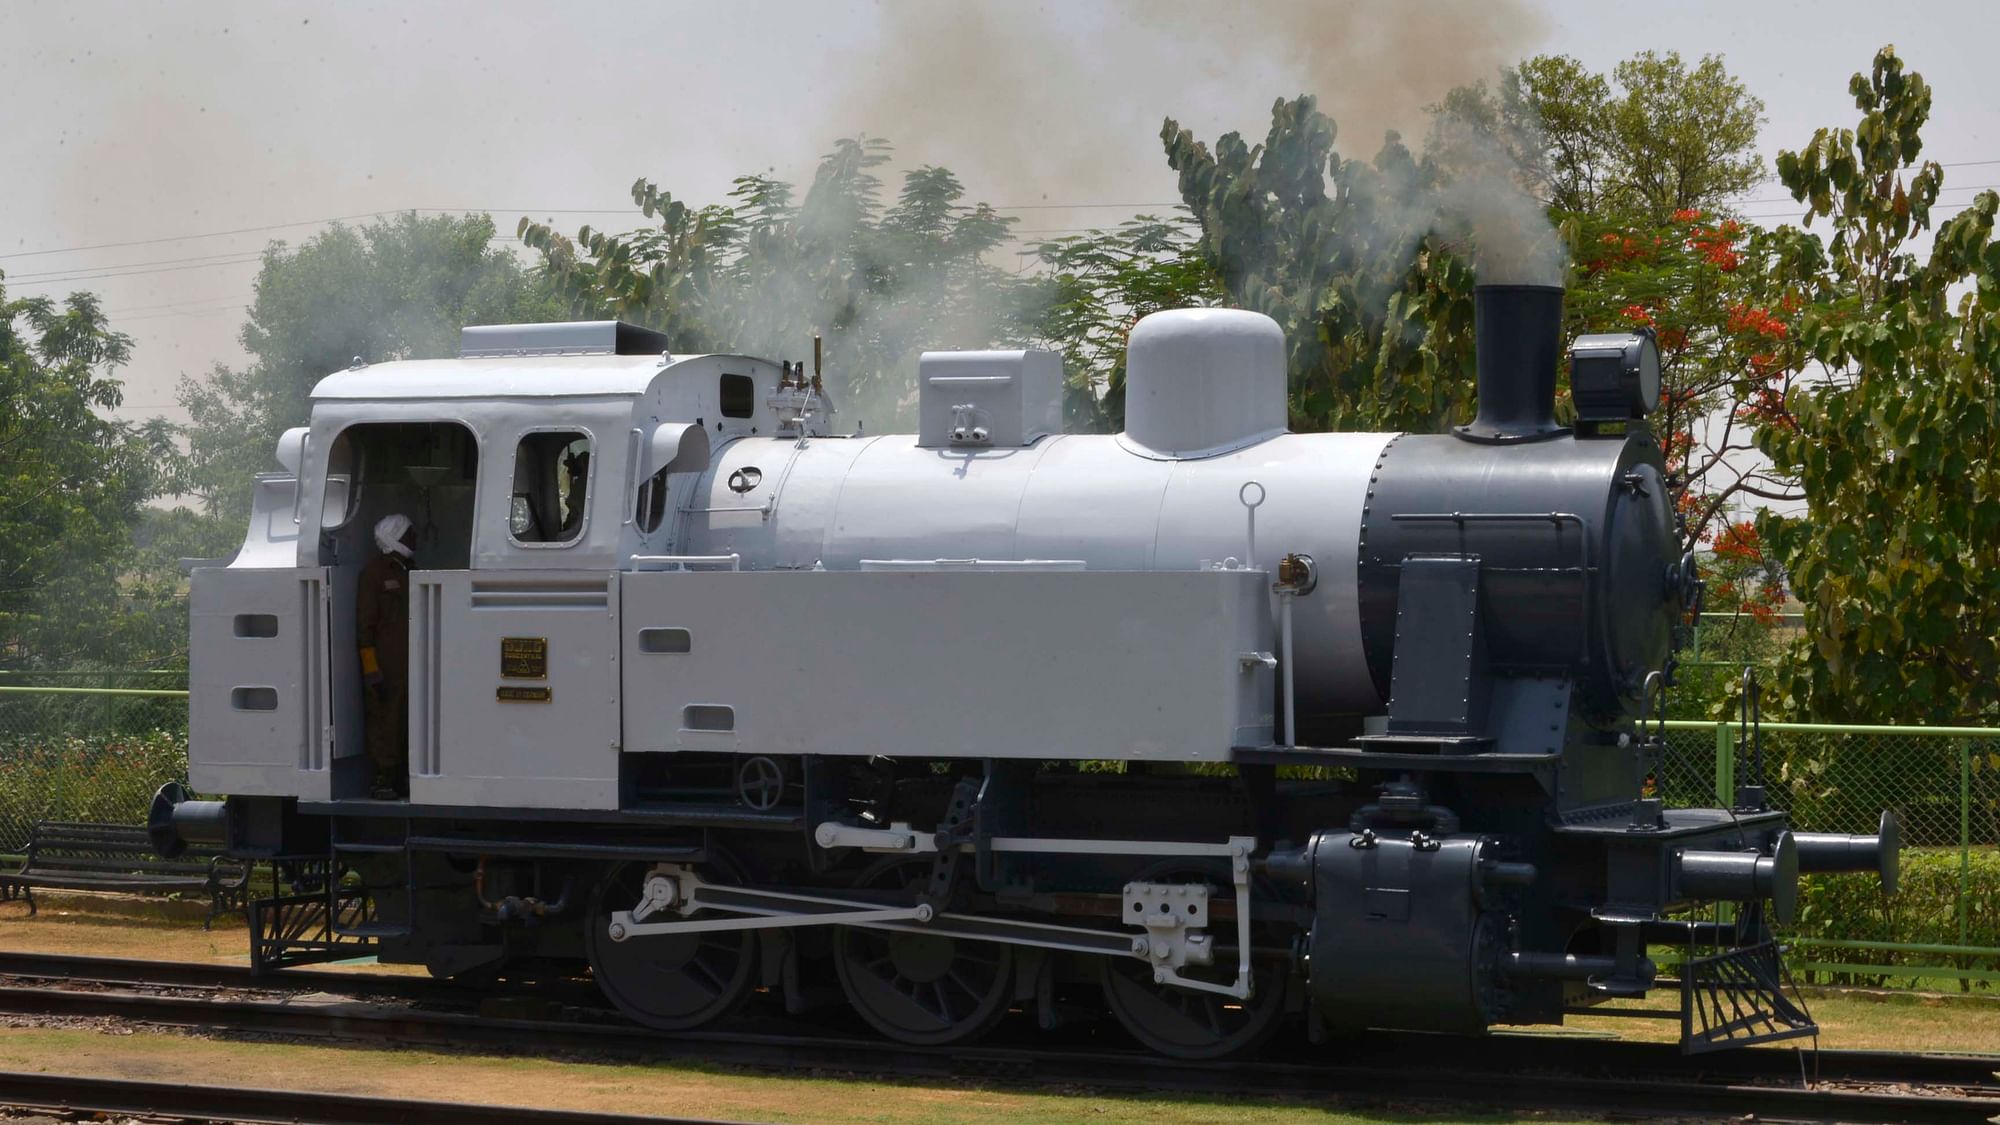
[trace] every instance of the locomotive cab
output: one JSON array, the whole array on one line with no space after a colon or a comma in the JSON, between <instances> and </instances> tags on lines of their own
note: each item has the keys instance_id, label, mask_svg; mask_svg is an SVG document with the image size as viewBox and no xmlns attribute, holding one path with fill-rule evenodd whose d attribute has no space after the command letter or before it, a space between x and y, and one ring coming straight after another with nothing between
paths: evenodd
<instances>
[{"instance_id":1,"label":"locomotive cab","mask_svg":"<svg viewBox=\"0 0 2000 1125\"><path fill-rule=\"evenodd\" d=\"M627 559L674 553L692 477L707 467L711 432L718 441L783 429L778 400L759 401L757 387L777 393L779 367L743 357L672 357L657 334L606 323L468 328L459 359L353 365L316 386L310 425L286 433L278 455L288 472L261 474L247 540L229 564L192 573L191 780L201 790L325 801L365 800L372 777L363 737L363 677L356 636L357 576L378 552L371 533L379 519L396 512L411 518L408 790L414 803L615 808L619 773L617 572Z\"/></svg>"}]
</instances>

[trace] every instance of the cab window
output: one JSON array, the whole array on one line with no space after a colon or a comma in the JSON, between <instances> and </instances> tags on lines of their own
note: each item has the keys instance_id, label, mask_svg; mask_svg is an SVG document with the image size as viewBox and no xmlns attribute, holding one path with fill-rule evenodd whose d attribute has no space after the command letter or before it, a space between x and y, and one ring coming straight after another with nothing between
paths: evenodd
<instances>
[{"instance_id":1,"label":"cab window","mask_svg":"<svg viewBox=\"0 0 2000 1125\"><path fill-rule=\"evenodd\" d=\"M574 431L552 431L524 434L516 450L508 529L515 540L525 544L563 544L574 542L581 534L586 522L590 476L591 446L589 435Z\"/></svg>"},{"instance_id":2,"label":"cab window","mask_svg":"<svg viewBox=\"0 0 2000 1125\"><path fill-rule=\"evenodd\" d=\"M745 419L753 417L755 406L754 381L751 376L732 373L725 373L720 376L719 386L720 408L724 418Z\"/></svg>"}]
</instances>

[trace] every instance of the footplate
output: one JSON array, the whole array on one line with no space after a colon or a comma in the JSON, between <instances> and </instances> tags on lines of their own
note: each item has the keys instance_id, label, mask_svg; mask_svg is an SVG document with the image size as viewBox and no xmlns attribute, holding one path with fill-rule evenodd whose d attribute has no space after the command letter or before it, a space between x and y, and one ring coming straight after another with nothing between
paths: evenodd
<instances>
[{"instance_id":1,"label":"footplate","mask_svg":"<svg viewBox=\"0 0 2000 1125\"><path fill-rule=\"evenodd\" d=\"M1818 1029L1784 967L1777 941L1769 940L1703 957L1690 957L1682 969L1681 1046L1684 1054L1696 1054L1818 1034Z\"/></svg>"}]
</instances>

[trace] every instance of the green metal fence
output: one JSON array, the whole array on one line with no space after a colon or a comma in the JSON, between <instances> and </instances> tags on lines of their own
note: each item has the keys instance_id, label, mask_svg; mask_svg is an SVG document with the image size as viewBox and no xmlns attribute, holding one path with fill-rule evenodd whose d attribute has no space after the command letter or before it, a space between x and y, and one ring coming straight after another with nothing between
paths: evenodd
<instances>
[{"instance_id":1,"label":"green metal fence","mask_svg":"<svg viewBox=\"0 0 2000 1125\"><path fill-rule=\"evenodd\" d=\"M113 687L48 684L27 687L12 676L0 678L0 855L18 855L26 845L32 824L39 820L71 820L142 824L151 794L164 780L186 778L187 713L184 677L145 677L169 681L166 687ZM129 675L93 672L84 675L99 684L107 677L130 683ZM45 678L72 683L79 677L42 674Z\"/></svg>"},{"instance_id":2,"label":"green metal fence","mask_svg":"<svg viewBox=\"0 0 2000 1125\"><path fill-rule=\"evenodd\" d=\"M2000 988L2000 730L1764 723L1762 768L1770 799L1804 830L1872 834L1881 809L1893 809L1901 819L1905 846L1903 893L1889 900L1875 892L1872 876L1816 876L1806 881L1799 921L1788 935L1807 955L1795 968L1834 982ZM186 692L176 673L35 673L36 684L19 674L0 674L0 854L18 854L37 819L70 819L142 824L151 793L163 780L186 777ZM1655 778L1658 790L1671 806L1730 804L1738 781L1753 781L1754 764L1733 723L1669 722L1668 746Z\"/></svg>"},{"instance_id":3,"label":"green metal fence","mask_svg":"<svg viewBox=\"0 0 2000 1125\"><path fill-rule=\"evenodd\" d=\"M1902 889L1894 898L1879 895L1872 875L1814 876L1804 881L1799 918L1785 936L1805 955L1793 965L1810 979L1846 984L2000 987L2000 730L1766 722L1761 725L1761 779L1773 806L1786 810L1799 830L1872 834L1882 809L1897 813L1904 843ZM1655 779L1670 806L1731 805L1738 785L1758 783L1757 746L1745 744L1736 723L1668 722L1668 748Z\"/></svg>"}]
</instances>

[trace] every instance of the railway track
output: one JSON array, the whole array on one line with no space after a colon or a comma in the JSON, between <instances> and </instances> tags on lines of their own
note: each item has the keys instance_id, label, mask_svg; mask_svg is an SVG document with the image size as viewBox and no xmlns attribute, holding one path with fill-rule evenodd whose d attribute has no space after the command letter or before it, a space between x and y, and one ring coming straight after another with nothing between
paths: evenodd
<instances>
[{"instance_id":1,"label":"railway track","mask_svg":"<svg viewBox=\"0 0 2000 1125\"><path fill-rule=\"evenodd\" d=\"M776 1072L810 1068L918 1080L977 1078L1009 1085L1053 1085L1205 1095L1255 1095L1405 1104L1423 1102L1664 1117L1754 1117L1777 1121L1984 1122L2000 1116L1999 1058L1984 1056L1755 1049L1688 1058L1663 1045L1525 1035L1489 1035L1468 1051L1441 1037L1374 1035L1308 1056L1194 1064L1096 1044L914 1048L833 1032L708 1031L672 1036L635 1028L604 1012L562 1008L563 1018L495 1018L476 1009L489 991L420 978L298 970L260 979L239 968L25 954L0 954L0 1012L46 1017L103 1018L223 1033L274 1035L465 1050L544 1053L560 1051L656 1061L672 1057ZM566 995L559 981L530 984L529 994ZM301 1003L301 993L328 994Z\"/></svg>"}]
</instances>

